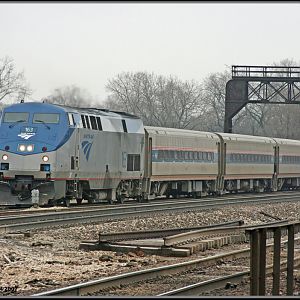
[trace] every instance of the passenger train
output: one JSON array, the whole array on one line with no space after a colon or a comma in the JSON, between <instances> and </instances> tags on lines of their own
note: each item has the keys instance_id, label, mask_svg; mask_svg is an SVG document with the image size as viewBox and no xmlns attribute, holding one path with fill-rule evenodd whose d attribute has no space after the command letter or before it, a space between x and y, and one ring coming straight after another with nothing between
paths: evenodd
<instances>
[{"instance_id":1,"label":"passenger train","mask_svg":"<svg viewBox=\"0 0 300 300\"><path fill-rule=\"evenodd\" d=\"M27 206L33 204L33 191L38 191L38 205L63 203L69 206L70 200L76 199L79 204L84 199L91 203L106 202L111 203L118 202L122 203L127 198L133 198L140 202L159 196L174 197L184 196L199 197L209 194L222 194L227 192L250 191L262 192L297 188L300 184L300 141L247 135L206 132L168 128L144 126L142 120L136 116L126 113L93 108L77 108L47 103L32 102L28 103L21 102L4 108L1 114L0 129L0 205L13 205Z\"/></svg>"}]
</instances>

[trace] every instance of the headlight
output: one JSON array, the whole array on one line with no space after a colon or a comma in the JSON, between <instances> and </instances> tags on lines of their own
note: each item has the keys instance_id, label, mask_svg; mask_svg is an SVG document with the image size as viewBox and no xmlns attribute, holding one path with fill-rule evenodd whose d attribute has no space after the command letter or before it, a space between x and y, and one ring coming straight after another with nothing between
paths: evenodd
<instances>
[{"instance_id":1,"label":"headlight","mask_svg":"<svg viewBox=\"0 0 300 300\"><path fill-rule=\"evenodd\" d=\"M25 145L19 145L19 151L24 152L26 148Z\"/></svg>"},{"instance_id":2,"label":"headlight","mask_svg":"<svg viewBox=\"0 0 300 300\"><path fill-rule=\"evenodd\" d=\"M27 147L27 151L30 152L32 152L34 147L32 146L34 145L28 145Z\"/></svg>"},{"instance_id":3,"label":"headlight","mask_svg":"<svg viewBox=\"0 0 300 300\"><path fill-rule=\"evenodd\" d=\"M49 157L45 155L45 156L42 157L42 159L45 163L46 162L49 160Z\"/></svg>"},{"instance_id":4,"label":"headlight","mask_svg":"<svg viewBox=\"0 0 300 300\"><path fill-rule=\"evenodd\" d=\"M5 153L2 157L2 158L5 162L8 158L8 157Z\"/></svg>"}]
</instances>

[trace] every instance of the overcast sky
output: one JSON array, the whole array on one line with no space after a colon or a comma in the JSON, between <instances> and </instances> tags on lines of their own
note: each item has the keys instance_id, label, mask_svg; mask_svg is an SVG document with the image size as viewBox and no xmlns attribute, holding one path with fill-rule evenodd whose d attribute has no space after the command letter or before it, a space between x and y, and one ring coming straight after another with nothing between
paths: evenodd
<instances>
[{"instance_id":1,"label":"overcast sky","mask_svg":"<svg viewBox=\"0 0 300 300\"><path fill-rule=\"evenodd\" d=\"M51 94L53 89L74 84L88 91L93 98L101 102L107 97L105 86L109 79L122 72L147 71L162 75L174 75L180 79L201 81L211 73L224 71L226 67L234 64L249 65L269 65L287 58L300 62L300 48L299 32L300 24L300 3L175 3L77 3L0 3L0 58L8 56L14 60L17 70L22 71L34 92L31 100L38 100Z\"/></svg>"}]
</instances>

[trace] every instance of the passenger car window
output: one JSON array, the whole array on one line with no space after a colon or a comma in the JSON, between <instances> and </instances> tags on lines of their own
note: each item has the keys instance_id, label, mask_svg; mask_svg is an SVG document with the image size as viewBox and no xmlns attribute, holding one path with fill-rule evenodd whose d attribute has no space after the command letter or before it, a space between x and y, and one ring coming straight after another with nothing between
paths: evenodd
<instances>
[{"instance_id":1,"label":"passenger car window","mask_svg":"<svg viewBox=\"0 0 300 300\"><path fill-rule=\"evenodd\" d=\"M211 161L211 152L207 152L207 160L210 161Z\"/></svg>"}]
</instances>

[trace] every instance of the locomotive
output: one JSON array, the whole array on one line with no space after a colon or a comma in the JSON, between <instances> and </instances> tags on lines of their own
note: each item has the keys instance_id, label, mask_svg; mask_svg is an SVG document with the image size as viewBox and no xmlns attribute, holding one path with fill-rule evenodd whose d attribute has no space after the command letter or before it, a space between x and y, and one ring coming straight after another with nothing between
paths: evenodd
<instances>
[{"instance_id":1,"label":"locomotive","mask_svg":"<svg viewBox=\"0 0 300 300\"><path fill-rule=\"evenodd\" d=\"M209 194L222 194L228 192L249 191L277 191L285 188L292 189L300 186L300 141L274 138L223 133L204 132L179 129L145 126L139 117L126 113L94 108L79 108L39 102L21 102L4 108L1 115L0 128L0 205L13 205L27 206L33 204L32 191L38 191L38 205L63 203L68 206L71 200L75 198L78 204L84 199L91 203L107 202L112 203L118 202L123 203L126 198L133 198L140 202L159 196L174 197L184 196L199 197Z\"/></svg>"}]
</instances>

